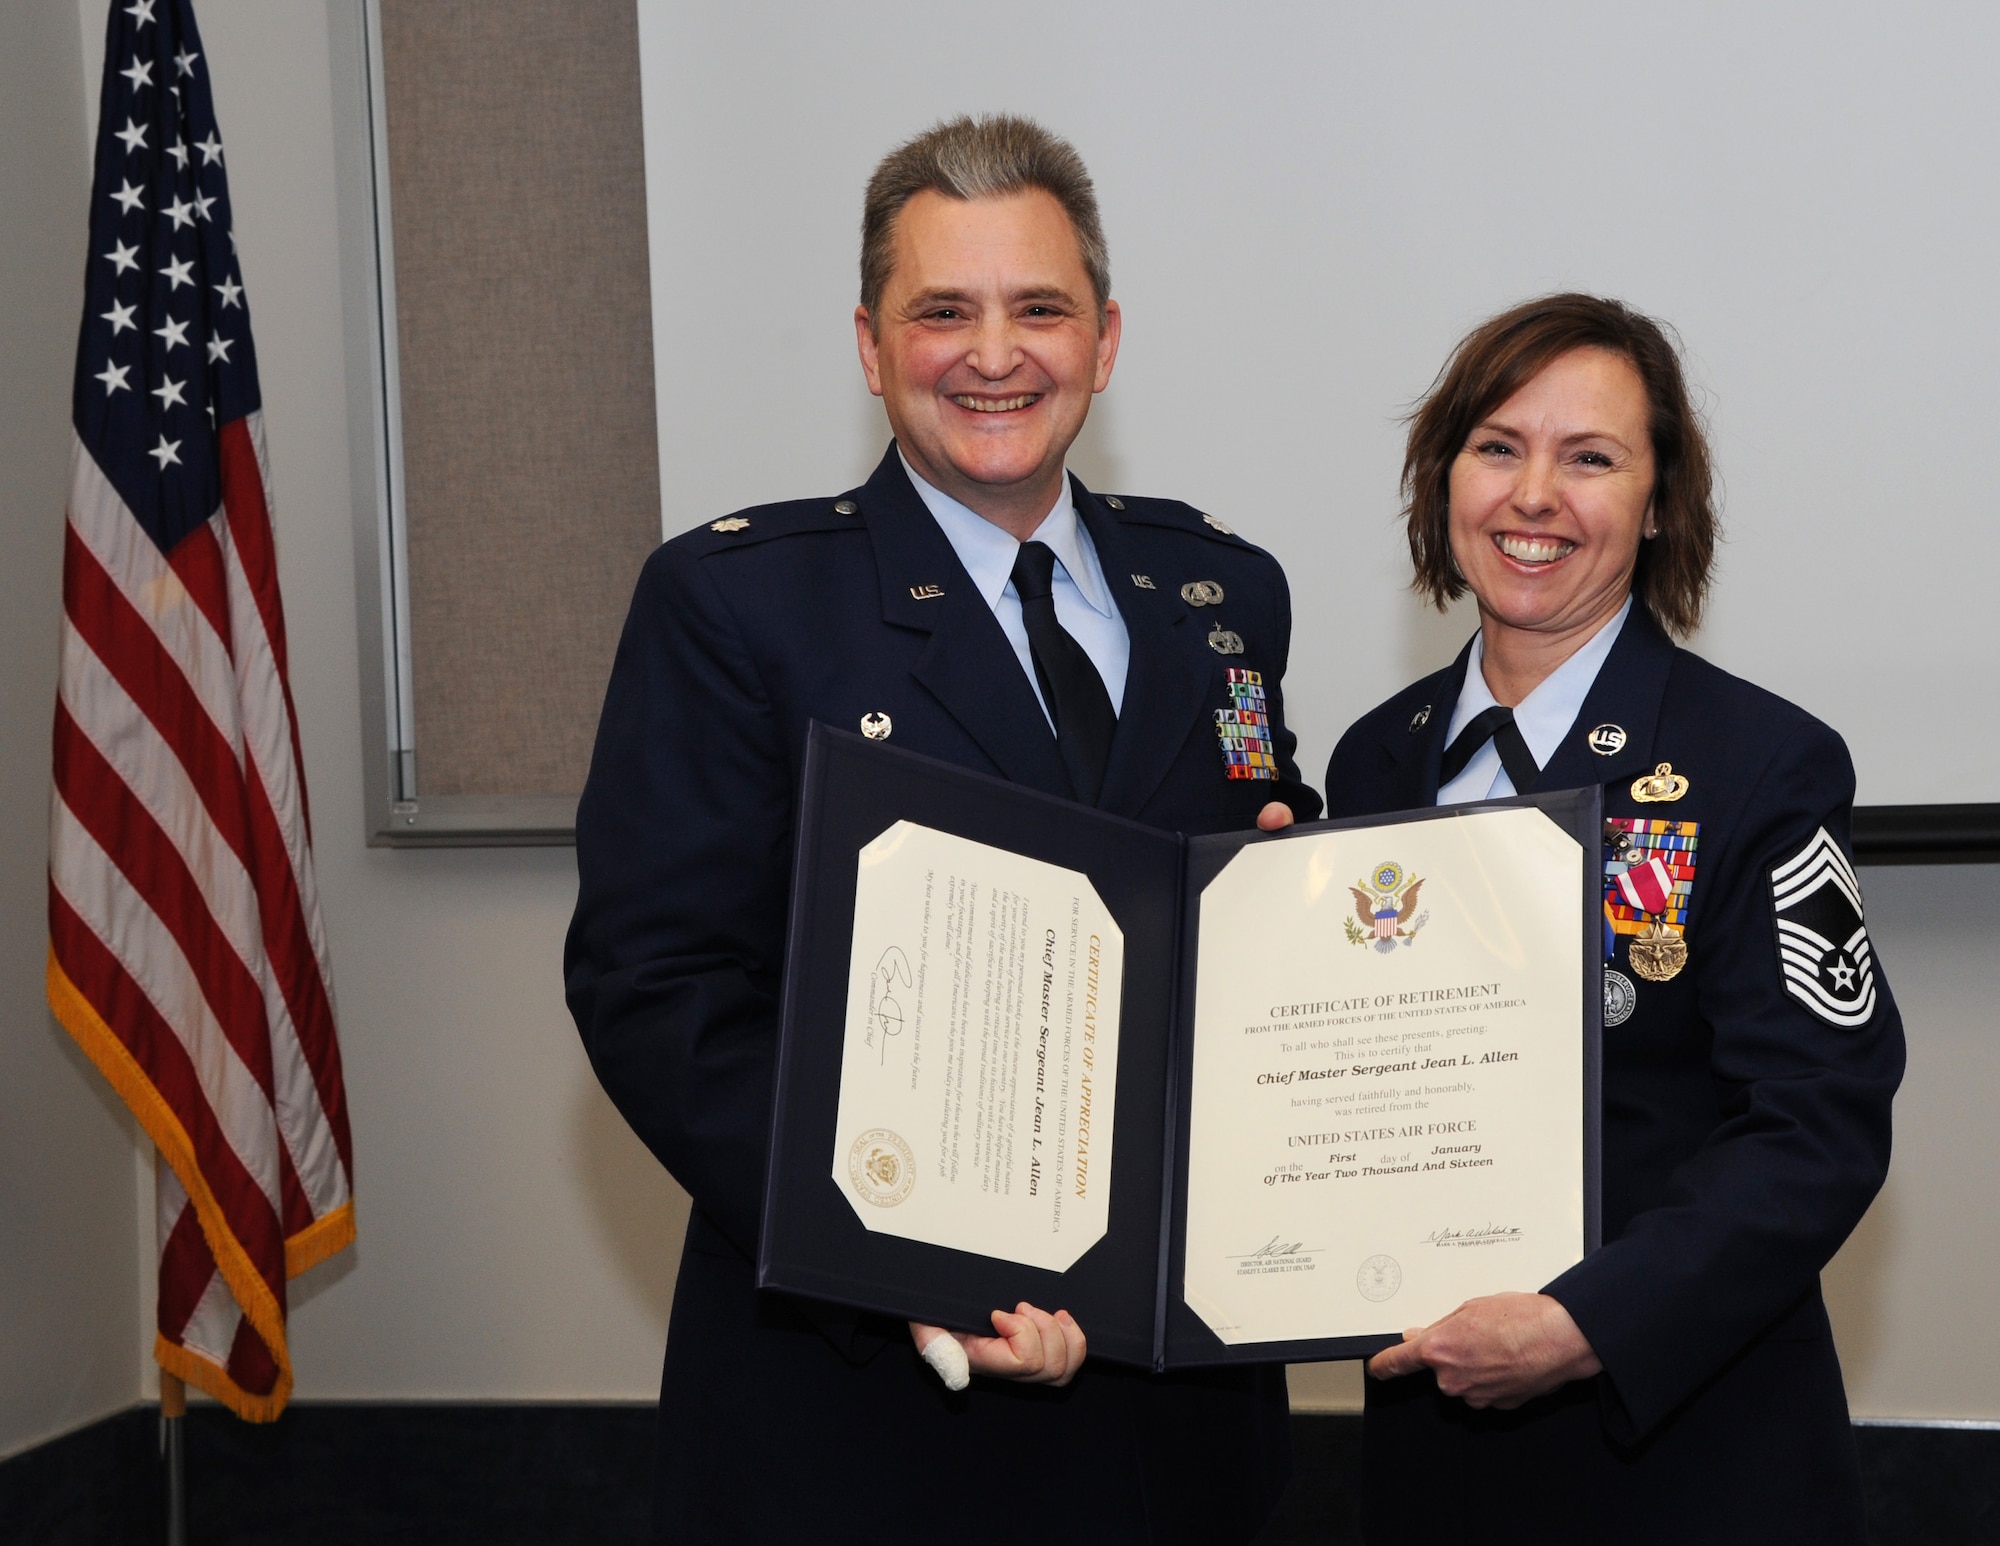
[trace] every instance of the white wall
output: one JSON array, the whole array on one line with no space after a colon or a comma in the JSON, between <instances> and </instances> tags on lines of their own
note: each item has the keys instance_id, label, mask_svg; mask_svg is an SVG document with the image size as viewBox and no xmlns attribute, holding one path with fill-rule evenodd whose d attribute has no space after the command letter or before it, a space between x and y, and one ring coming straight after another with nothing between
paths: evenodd
<instances>
[{"instance_id":1,"label":"white wall","mask_svg":"<svg viewBox=\"0 0 2000 1546\"><path fill-rule=\"evenodd\" d=\"M131 1401L139 1380L140 1346L133 1123L44 1007L47 795L57 642L62 524L68 482L69 400L81 290L88 181L75 15L66 5L0 6L0 322L0 727L0 1001L0 1456L81 1424Z\"/></svg>"},{"instance_id":2,"label":"white wall","mask_svg":"<svg viewBox=\"0 0 2000 1546\"><path fill-rule=\"evenodd\" d=\"M326 0L200 0L264 380L281 557L356 1139L360 1245L297 1284L293 1325L301 1398L649 1398L653 1393L686 1203L597 1093L560 1000L558 954L575 884L568 850L383 852L363 846L360 707ZM23 796L0 822L0 1453L135 1397L141 1326L130 1128L41 1008L43 816L70 361L82 255L84 159L75 49L28 6L0 9L0 183L9 218L0 222L0 614L9 668L0 684L0 766ZM1901 1104L1897 1170L1883 1199L1828 1279L1859 1414L2000 1419L2000 1337L1981 1315L2000 1265L2000 1202L1984 1133L2000 1080L1988 1069L1983 1038L1999 985L1993 952L2000 869L1864 871L1882 958L1911 1022L1912 1072ZM866 399L833 408L839 450L821 459L786 452L748 409L713 423L714 450L669 485L682 524L745 500L835 487L867 464L882 432ZM859 169L824 194L825 330L845 340ZM743 381L719 372L738 402L811 343L745 322ZM1338 1366L1296 1380L1301 1396L1322 1406L1352 1399L1352 1370ZM1302 675L1337 672L1340 620L1328 618L1298 660ZM746 28L712 66L755 73ZM922 115L884 115L881 145ZM331 0L337 25L352 17L352 0ZM1173 486L1135 466L1133 484Z\"/></svg>"}]
</instances>

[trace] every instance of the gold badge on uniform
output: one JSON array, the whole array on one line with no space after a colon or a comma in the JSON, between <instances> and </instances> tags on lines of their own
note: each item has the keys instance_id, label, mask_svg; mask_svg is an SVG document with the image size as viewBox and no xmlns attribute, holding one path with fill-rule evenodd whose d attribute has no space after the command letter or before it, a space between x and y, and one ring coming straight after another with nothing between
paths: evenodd
<instances>
[{"instance_id":1,"label":"gold badge on uniform","mask_svg":"<svg viewBox=\"0 0 2000 1546\"><path fill-rule=\"evenodd\" d=\"M1687 793L1690 786L1687 777L1673 773L1671 763L1661 762L1653 773L1635 780L1631 787L1632 798L1641 803L1660 803L1678 801Z\"/></svg>"},{"instance_id":2,"label":"gold badge on uniform","mask_svg":"<svg viewBox=\"0 0 2000 1546\"><path fill-rule=\"evenodd\" d=\"M743 517L730 516L710 523L710 530L720 533L735 533L749 528L751 522Z\"/></svg>"}]
</instances>

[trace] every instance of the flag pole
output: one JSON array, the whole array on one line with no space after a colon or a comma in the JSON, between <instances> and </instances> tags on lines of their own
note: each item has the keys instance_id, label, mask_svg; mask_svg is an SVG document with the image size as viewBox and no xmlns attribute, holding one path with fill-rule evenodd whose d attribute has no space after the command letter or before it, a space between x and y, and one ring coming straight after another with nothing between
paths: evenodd
<instances>
[{"instance_id":1,"label":"flag pole","mask_svg":"<svg viewBox=\"0 0 2000 1546\"><path fill-rule=\"evenodd\" d=\"M185 1498L184 1427L187 1405L185 1384L181 1377L162 1369L160 1375L161 1409L161 1443L165 1474L166 1546L187 1546Z\"/></svg>"}]
</instances>

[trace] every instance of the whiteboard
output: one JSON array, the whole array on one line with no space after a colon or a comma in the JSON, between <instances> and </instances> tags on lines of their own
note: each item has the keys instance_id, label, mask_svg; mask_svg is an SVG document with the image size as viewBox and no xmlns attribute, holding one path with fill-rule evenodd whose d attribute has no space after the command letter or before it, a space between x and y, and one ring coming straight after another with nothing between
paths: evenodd
<instances>
[{"instance_id":1,"label":"whiteboard","mask_svg":"<svg viewBox=\"0 0 2000 1546\"><path fill-rule=\"evenodd\" d=\"M1952 5L1428 4L942 3L744 4L639 0L663 527L669 534L743 505L837 491L864 478L887 443L886 422L862 383L851 335L861 189L884 151L939 118L963 111L1026 112L1075 142L1097 178L1126 328L1121 360L1070 461L1093 489L1177 496L1219 515L1284 562L1298 614L1286 696L1308 778L1317 783L1340 731L1389 693L1449 660L1475 625L1468 609L1440 619L1410 596L1397 489L1404 413L1469 326L1523 297L1563 287L1614 295L1677 325L1714 432L1726 534L1710 617L1694 648L1821 716L1848 738L1865 804L2000 801L2000 725L1992 711L1996 459L1989 445L2000 400L2000 8Z\"/></svg>"}]
</instances>

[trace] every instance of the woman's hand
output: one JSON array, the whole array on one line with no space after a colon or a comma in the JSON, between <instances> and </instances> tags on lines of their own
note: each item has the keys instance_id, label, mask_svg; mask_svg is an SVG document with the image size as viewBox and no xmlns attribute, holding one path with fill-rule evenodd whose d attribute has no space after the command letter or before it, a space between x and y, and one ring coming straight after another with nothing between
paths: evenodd
<instances>
[{"instance_id":1,"label":"woman's hand","mask_svg":"<svg viewBox=\"0 0 2000 1546\"><path fill-rule=\"evenodd\" d=\"M1591 1377L1603 1366L1567 1311L1557 1300L1542 1294L1504 1293L1471 1300L1429 1327L1405 1331L1403 1342L1376 1355L1366 1366L1370 1377L1387 1380L1432 1368L1442 1393L1463 1399L1469 1407L1511 1410L1570 1381Z\"/></svg>"},{"instance_id":2,"label":"woman's hand","mask_svg":"<svg viewBox=\"0 0 2000 1546\"><path fill-rule=\"evenodd\" d=\"M1294 823L1295 818L1291 809L1282 802L1273 801L1265 805L1258 814L1257 825L1260 830L1271 832L1282 830Z\"/></svg>"},{"instance_id":3,"label":"woman's hand","mask_svg":"<svg viewBox=\"0 0 2000 1546\"><path fill-rule=\"evenodd\" d=\"M970 1372L1032 1384L1068 1385L1086 1360L1087 1345L1083 1331L1065 1309L1050 1314L1023 1301L1012 1314L997 1309L990 1314L997 1335L990 1337L958 1332L910 1321L912 1339L921 1354L939 1337L951 1337L963 1349Z\"/></svg>"}]
</instances>

